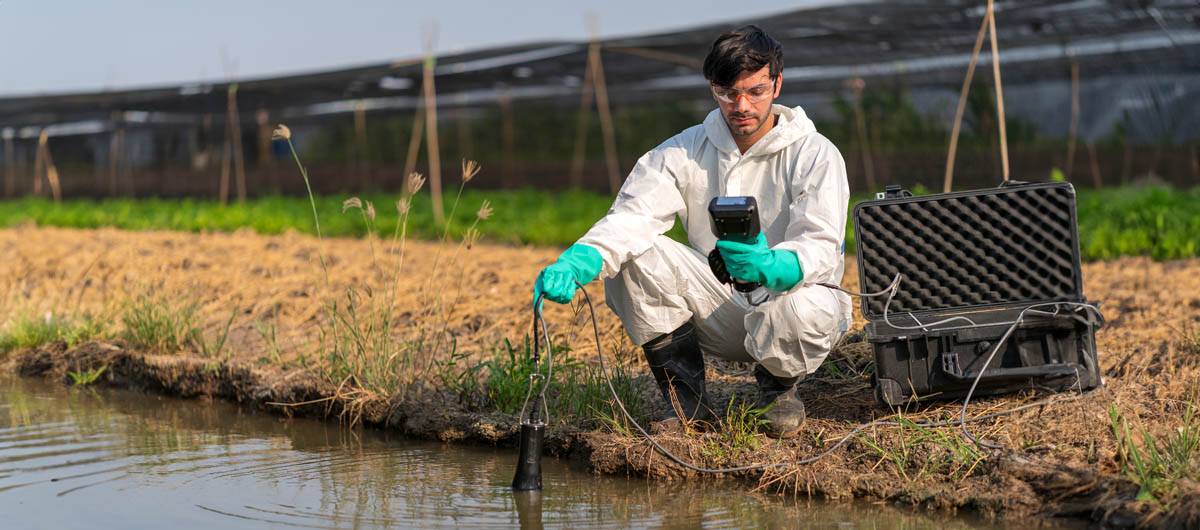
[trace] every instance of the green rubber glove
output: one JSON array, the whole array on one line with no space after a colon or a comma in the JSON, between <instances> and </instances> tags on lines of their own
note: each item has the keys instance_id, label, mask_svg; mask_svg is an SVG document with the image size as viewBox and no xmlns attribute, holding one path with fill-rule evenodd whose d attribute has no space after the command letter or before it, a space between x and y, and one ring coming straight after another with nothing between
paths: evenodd
<instances>
[{"instance_id":1,"label":"green rubber glove","mask_svg":"<svg viewBox=\"0 0 1200 530\"><path fill-rule=\"evenodd\" d=\"M731 240L719 240L716 244L725 263L727 270L732 277L740 280L760 283L770 289L778 291L785 291L793 287L803 279L803 273L795 252L788 250L772 250L768 247L764 235L761 233L749 243Z\"/></svg>"},{"instance_id":2,"label":"green rubber glove","mask_svg":"<svg viewBox=\"0 0 1200 530\"><path fill-rule=\"evenodd\" d=\"M545 299L562 304L569 303L577 289L576 280L581 284L585 284L595 279L602 267L602 258L599 252L591 246L580 244L574 244L560 255L557 262L543 269L536 280L534 288L534 304L540 295L545 294Z\"/></svg>"}]
</instances>

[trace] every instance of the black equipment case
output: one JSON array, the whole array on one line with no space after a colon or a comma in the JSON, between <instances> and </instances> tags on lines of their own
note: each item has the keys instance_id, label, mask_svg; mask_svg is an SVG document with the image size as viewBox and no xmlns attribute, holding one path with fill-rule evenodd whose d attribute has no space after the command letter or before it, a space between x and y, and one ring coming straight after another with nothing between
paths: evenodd
<instances>
[{"instance_id":1,"label":"black equipment case","mask_svg":"<svg viewBox=\"0 0 1200 530\"><path fill-rule=\"evenodd\" d=\"M1055 390L1088 389L1101 384L1095 345L1095 331L1104 323L1097 306L1056 305L1051 302L1087 303L1083 295L1074 188L1069 183L1009 184L993 189L915 196L892 185L879 199L857 203L852 210L861 292L869 293L887 290L897 273L903 277L889 302L887 295L861 299L868 343L872 344L876 365L873 377L876 401L885 406L899 405L913 399L952 399L966 395L995 345L1024 311L1021 321L984 370L974 394L981 395L1015 391L1038 386Z\"/></svg>"}]
</instances>

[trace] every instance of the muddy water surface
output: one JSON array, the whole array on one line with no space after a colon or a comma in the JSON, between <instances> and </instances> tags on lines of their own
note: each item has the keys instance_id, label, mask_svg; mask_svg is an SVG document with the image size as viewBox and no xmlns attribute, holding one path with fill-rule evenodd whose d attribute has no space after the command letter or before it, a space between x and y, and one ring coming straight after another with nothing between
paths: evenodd
<instances>
[{"instance_id":1,"label":"muddy water surface","mask_svg":"<svg viewBox=\"0 0 1200 530\"><path fill-rule=\"evenodd\" d=\"M514 496L508 489L516 454L514 449L469 448L391 438L381 432L348 430L335 424L258 414L221 402L181 400L112 389L65 387L48 379L0 377L0 528L221 528L548 527L693 527L984 528L988 522L966 517L930 517L873 505L784 500L777 496L753 494L730 482L664 484L632 479L594 476L569 463L547 458L543 463L546 488L540 495Z\"/></svg>"}]
</instances>

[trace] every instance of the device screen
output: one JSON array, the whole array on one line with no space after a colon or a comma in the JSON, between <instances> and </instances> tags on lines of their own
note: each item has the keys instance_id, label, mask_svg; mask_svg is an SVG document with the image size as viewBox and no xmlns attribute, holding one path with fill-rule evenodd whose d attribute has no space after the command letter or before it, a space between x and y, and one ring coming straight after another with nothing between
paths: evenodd
<instances>
[{"instance_id":1,"label":"device screen","mask_svg":"<svg viewBox=\"0 0 1200 530\"><path fill-rule=\"evenodd\" d=\"M717 197L716 200L716 206L744 206L747 202L746 197Z\"/></svg>"}]
</instances>

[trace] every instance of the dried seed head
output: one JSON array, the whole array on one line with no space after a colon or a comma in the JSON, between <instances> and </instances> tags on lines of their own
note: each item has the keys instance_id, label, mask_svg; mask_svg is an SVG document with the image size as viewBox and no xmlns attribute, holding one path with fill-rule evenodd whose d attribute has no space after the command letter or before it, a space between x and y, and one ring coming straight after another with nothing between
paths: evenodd
<instances>
[{"instance_id":1,"label":"dried seed head","mask_svg":"<svg viewBox=\"0 0 1200 530\"><path fill-rule=\"evenodd\" d=\"M480 166L476 161L464 159L462 162L462 178L464 183L470 181L480 170Z\"/></svg>"},{"instance_id":2,"label":"dried seed head","mask_svg":"<svg viewBox=\"0 0 1200 530\"><path fill-rule=\"evenodd\" d=\"M286 125L282 124L278 124L276 129L272 132L272 140L286 140L290 139L291 135L290 129Z\"/></svg>"},{"instance_id":3,"label":"dried seed head","mask_svg":"<svg viewBox=\"0 0 1200 530\"><path fill-rule=\"evenodd\" d=\"M423 185L426 179L418 172L413 172L408 176L407 183L407 191L410 196L418 192Z\"/></svg>"},{"instance_id":4,"label":"dried seed head","mask_svg":"<svg viewBox=\"0 0 1200 530\"><path fill-rule=\"evenodd\" d=\"M351 208L362 208L362 204L361 200L357 197L351 197L343 202L343 213L344 213Z\"/></svg>"},{"instance_id":5,"label":"dried seed head","mask_svg":"<svg viewBox=\"0 0 1200 530\"><path fill-rule=\"evenodd\" d=\"M396 206L397 211L400 216L404 216L409 212L411 205L410 199L406 198L397 201Z\"/></svg>"},{"instance_id":6,"label":"dried seed head","mask_svg":"<svg viewBox=\"0 0 1200 530\"><path fill-rule=\"evenodd\" d=\"M477 212L477 218L481 220L485 220L490 217L493 211L488 200L484 200L480 208Z\"/></svg>"},{"instance_id":7,"label":"dried seed head","mask_svg":"<svg viewBox=\"0 0 1200 530\"><path fill-rule=\"evenodd\" d=\"M365 212L366 215L369 219L374 220L376 216L375 210L372 203L370 201L366 201L366 205Z\"/></svg>"},{"instance_id":8,"label":"dried seed head","mask_svg":"<svg viewBox=\"0 0 1200 530\"><path fill-rule=\"evenodd\" d=\"M479 239L481 235L479 231L474 227L469 227L464 236L464 241L465 247L469 250Z\"/></svg>"}]
</instances>

